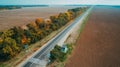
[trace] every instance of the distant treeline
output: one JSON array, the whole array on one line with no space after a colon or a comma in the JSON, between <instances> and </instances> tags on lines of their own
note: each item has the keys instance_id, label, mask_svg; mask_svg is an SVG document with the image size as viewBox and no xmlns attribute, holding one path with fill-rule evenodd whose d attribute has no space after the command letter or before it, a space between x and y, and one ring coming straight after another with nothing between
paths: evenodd
<instances>
[{"instance_id":1,"label":"distant treeline","mask_svg":"<svg viewBox=\"0 0 120 67\"><path fill-rule=\"evenodd\" d=\"M47 7L49 5L0 5L0 10L5 10L9 9L7 10L14 9L21 9L23 7Z\"/></svg>"},{"instance_id":2,"label":"distant treeline","mask_svg":"<svg viewBox=\"0 0 120 67\"><path fill-rule=\"evenodd\" d=\"M27 48L32 44L37 42L38 41L39 41L48 35L52 32L59 29L66 24L71 20L75 19L78 16L85 11L88 7L79 7L81 8L70 9L63 13L57 14L59 15L52 16L51 15L49 19L46 19L38 18L34 21L36 22L32 22L26 25L25 25L18 27L14 27L7 30L5 30L1 32L0 33L0 61L3 61L8 60L19 54L21 51Z\"/></svg>"},{"instance_id":3,"label":"distant treeline","mask_svg":"<svg viewBox=\"0 0 120 67\"><path fill-rule=\"evenodd\" d=\"M6 10L15 9L19 9L23 7L18 6L0 6L0 10Z\"/></svg>"}]
</instances>

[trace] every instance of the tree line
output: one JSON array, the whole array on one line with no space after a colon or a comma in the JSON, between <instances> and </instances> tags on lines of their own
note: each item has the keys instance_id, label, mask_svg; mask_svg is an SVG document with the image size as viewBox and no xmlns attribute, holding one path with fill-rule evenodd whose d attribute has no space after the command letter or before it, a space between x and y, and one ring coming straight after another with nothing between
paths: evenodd
<instances>
[{"instance_id":1,"label":"tree line","mask_svg":"<svg viewBox=\"0 0 120 67\"><path fill-rule=\"evenodd\" d=\"M80 7L82 8L78 8L70 9L63 13L59 13L59 14L54 16L50 16L50 18L48 19L37 18L35 21L36 22L32 22L26 25L21 26L17 27L9 28L11 29L5 30L0 32L0 61L3 61L8 60L19 54L21 51L25 49L32 44L37 42L38 41L42 39L48 35L53 31L57 30L66 24L71 20L72 20L78 16L82 13L88 8L86 7Z\"/></svg>"}]
</instances>

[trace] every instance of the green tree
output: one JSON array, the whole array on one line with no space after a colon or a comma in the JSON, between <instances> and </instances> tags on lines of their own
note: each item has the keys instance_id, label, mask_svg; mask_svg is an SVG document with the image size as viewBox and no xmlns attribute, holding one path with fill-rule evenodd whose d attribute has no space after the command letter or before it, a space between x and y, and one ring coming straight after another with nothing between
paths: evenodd
<instances>
[{"instance_id":1,"label":"green tree","mask_svg":"<svg viewBox=\"0 0 120 67\"><path fill-rule=\"evenodd\" d=\"M66 59L67 55L66 53L61 52L61 47L57 45L56 45L52 51L50 52L51 56L50 54L50 59L52 62L57 61L58 62L62 62Z\"/></svg>"},{"instance_id":2,"label":"green tree","mask_svg":"<svg viewBox=\"0 0 120 67\"><path fill-rule=\"evenodd\" d=\"M6 30L1 33L1 38L4 38L2 39L9 37L10 37L15 33L11 30Z\"/></svg>"},{"instance_id":3,"label":"green tree","mask_svg":"<svg viewBox=\"0 0 120 67\"><path fill-rule=\"evenodd\" d=\"M24 35L24 30L19 27L15 27L10 30L13 30L14 34L13 32L12 38L16 40L17 44L22 44L21 40L23 35Z\"/></svg>"}]
</instances>

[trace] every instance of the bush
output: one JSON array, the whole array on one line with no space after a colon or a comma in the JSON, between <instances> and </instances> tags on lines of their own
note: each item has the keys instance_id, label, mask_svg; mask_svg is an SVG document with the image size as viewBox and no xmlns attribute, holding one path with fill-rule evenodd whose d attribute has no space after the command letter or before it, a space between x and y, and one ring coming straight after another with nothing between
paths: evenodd
<instances>
[{"instance_id":1,"label":"bush","mask_svg":"<svg viewBox=\"0 0 120 67\"><path fill-rule=\"evenodd\" d=\"M67 55L71 53L73 48L72 45L73 44L68 44L66 45L68 49L67 53L65 53L61 51L61 47L57 45L56 45L52 51L49 53L51 54L50 57L51 62L57 61L58 62L63 62L67 59Z\"/></svg>"},{"instance_id":2,"label":"bush","mask_svg":"<svg viewBox=\"0 0 120 67\"><path fill-rule=\"evenodd\" d=\"M50 53L51 54L50 59L53 63L55 61L59 62L63 62L66 58L67 54L62 52L61 51L61 47L57 45L55 47Z\"/></svg>"}]
</instances>

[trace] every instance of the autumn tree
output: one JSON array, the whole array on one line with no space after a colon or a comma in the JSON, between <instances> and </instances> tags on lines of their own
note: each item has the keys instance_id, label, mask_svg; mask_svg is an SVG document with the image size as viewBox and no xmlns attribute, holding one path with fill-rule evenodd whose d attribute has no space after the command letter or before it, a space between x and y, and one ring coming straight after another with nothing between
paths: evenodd
<instances>
[{"instance_id":1,"label":"autumn tree","mask_svg":"<svg viewBox=\"0 0 120 67\"><path fill-rule=\"evenodd\" d=\"M50 29L51 21L50 19L46 19L45 22L45 30L49 30Z\"/></svg>"},{"instance_id":2,"label":"autumn tree","mask_svg":"<svg viewBox=\"0 0 120 67\"><path fill-rule=\"evenodd\" d=\"M7 30L5 30L1 32L0 33L0 60L6 60L11 58L15 56L21 51L25 48L23 48L26 44L29 45L35 43L40 40L47 36L48 35L53 31L57 30L66 24L71 20L75 18L80 14L88 8L76 8L74 9L69 9L67 12L58 14L59 15L50 16L50 18L48 19L38 18L34 21L36 22L32 22L26 25L18 27L14 27ZM64 53L59 52L58 46L57 46L55 51L53 51L55 50L51 51L52 55L52 59L56 59L57 57L61 58L61 57L65 58L65 57ZM63 61L63 59L58 59L61 61ZM58 52L60 53L56 53L56 49ZM61 56L58 55L61 54ZM64 56L64 57L62 56L63 54Z\"/></svg>"},{"instance_id":3,"label":"autumn tree","mask_svg":"<svg viewBox=\"0 0 120 67\"><path fill-rule=\"evenodd\" d=\"M1 33L1 38L4 38L2 39L9 37L10 37L15 33L11 30L6 30Z\"/></svg>"},{"instance_id":4,"label":"autumn tree","mask_svg":"<svg viewBox=\"0 0 120 67\"><path fill-rule=\"evenodd\" d=\"M43 29L45 25L44 20L41 18L37 18L35 22L40 29Z\"/></svg>"},{"instance_id":5,"label":"autumn tree","mask_svg":"<svg viewBox=\"0 0 120 67\"><path fill-rule=\"evenodd\" d=\"M20 51L18 46L17 45L15 40L10 38L11 37L8 37L4 39L0 46L0 59L2 59L3 55L5 59L9 59L14 56L18 54L19 52Z\"/></svg>"},{"instance_id":6,"label":"autumn tree","mask_svg":"<svg viewBox=\"0 0 120 67\"><path fill-rule=\"evenodd\" d=\"M21 40L24 33L24 29L23 31L20 27L15 27L11 29L14 33L13 32L12 38L15 39L17 44L22 44Z\"/></svg>"},{"instance_id":7,"label":"autumn tree","mask_svg":"<svg viewBox=\"0 0 120 67\"><path fill-rule=\"evenodd\" d=\"M27 39L25 35L23 35L21 40L22 44L26 44L27 43Z\"/></svg>"}]
</instances>

